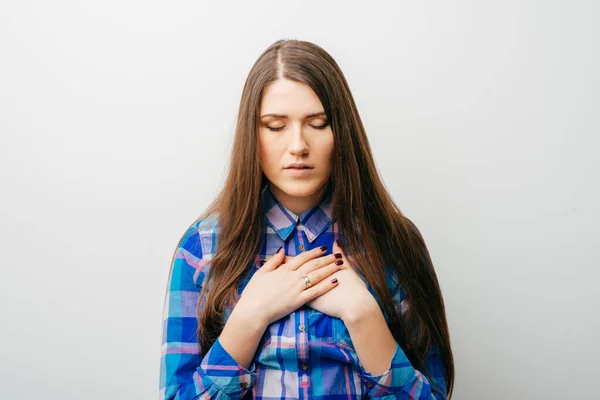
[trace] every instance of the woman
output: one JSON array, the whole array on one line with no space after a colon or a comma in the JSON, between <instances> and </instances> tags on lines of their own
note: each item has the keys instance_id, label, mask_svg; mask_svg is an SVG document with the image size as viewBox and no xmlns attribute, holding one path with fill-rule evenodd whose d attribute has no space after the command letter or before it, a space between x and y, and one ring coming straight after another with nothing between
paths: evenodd
<instances>
[{"instance_id":1,"label":"woman","mask_svg":"<svg viewBox=\"0 0 600 400\"><path fill-rule=\"evenodd\" d=\"M427 248L416 226L398 210L378 175L367 137L345 77L332 57L316 44L294 40L279 40L264 51L251 70L243 89L229 172L223 190L202 216L185 231L173 256L165 300L160 383L161 399L247 398L310 399L358 398L441 399L453 394L454 368L443 298Z\"/></svg>"}]
</instances>

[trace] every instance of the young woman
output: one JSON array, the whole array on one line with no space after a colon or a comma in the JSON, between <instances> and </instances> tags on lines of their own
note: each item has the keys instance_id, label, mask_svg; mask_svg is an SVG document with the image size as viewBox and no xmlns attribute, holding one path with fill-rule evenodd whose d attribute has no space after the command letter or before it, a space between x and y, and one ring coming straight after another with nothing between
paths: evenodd
<instances>
[{"instance_id":1,"label":"young woman","mask_svg":"<svg viewBox=\"0 0 600 400\"><path fill-rule=\"evenodd\" d=\"M182 235L173 257L165 301L160 376L160 399L224 399L241 398L284 399L446 399L453 393L454 367L443 298L426 245L416 226L396 206L379 177L364 128L344 75L333 58L318 45L298 40L280 40L266 49L253 66L243 89L229 171L223 190L205 212Z\"/></svg>"}]
</instances>

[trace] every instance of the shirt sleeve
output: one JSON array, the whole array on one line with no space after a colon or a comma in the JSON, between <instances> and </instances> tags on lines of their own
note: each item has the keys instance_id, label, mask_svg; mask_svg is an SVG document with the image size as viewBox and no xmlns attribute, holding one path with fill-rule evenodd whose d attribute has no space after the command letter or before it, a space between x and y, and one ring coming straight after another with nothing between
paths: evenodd
<instances>
[{"instance_id":1,"label":"shirt sleeve","mask_svg":"<svg viewBox=\"0 0 600 400\"><path fill-rule=\"evenodd\" d=\"M164 400L221 399L242 398L256 380L255 364L253 361L249 370L235 361L229 353L222 347L219 336L202 359L197 337L198 324L196 310L205 270L198 229L190 228L184 235L178 246L172 263L164 302L160 367L159 399Z\"/></svg>"},{"instance_id":2,"label":"shirt sleeve","mask_svg":"<svg viewBox=\"0 0 600 400\"><path fill-rule=\"evenodd\" d=\"M360 365L360 379L367 383L368 391L368 395L370 399L432 399L439 400L447 398L445 381L444 368L438 353L436 344L432 346L430 352L424 357L424 362L435 383L441 390L441 392L434 387L425 375L413 367L406 355L400 346L396 342L396 349L391 361L390 365L385 372L379 375L372 375Z\"/></svg>"},{"instance_id":3,"label":"shirt sleeve","mask_svg":"<svg viewBox=\"0 0 600 400\"><path fill-rule=\"evenodd\" d=\"M369 398L374 399L433 399L438 400L447 399L447 392L445 378L445 369L437 347L434 343L424 358L424 363L438 389L432 384L424 373L414 368L400 345L396 342L396 349L389 366L385 372L379 375L372 375L359 363L360 371L359 376L367 385ZM402 313L406 305L404 301L405 289L401 286L392 296L398 313ZM388 267L387 279L388 287L392 288L396 287L397 282ZM416 234L421 235L412 221L408 222ZM426 257L427 264L432 268L429 253ZM379 303L377 296L372 292Z\"/></svg>"}]
</instances>

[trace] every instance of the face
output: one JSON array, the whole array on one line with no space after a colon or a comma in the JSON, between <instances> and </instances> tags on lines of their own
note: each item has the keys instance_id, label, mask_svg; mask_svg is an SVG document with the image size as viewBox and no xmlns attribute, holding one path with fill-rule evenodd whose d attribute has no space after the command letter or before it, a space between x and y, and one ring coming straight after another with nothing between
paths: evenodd
<instances>
[{"instance_id":1,"label":"face","mask_svg":"<svg viewBox=\"0 0 600 400\"><path fill-rule=\"evenodd\" d=\"M318 97L308 85L284 79L275 80L266 90L261 101L259 128L260 165L269 181L270 188L276 198L297 215L316 204L324 190L331 172L331 160L333 152L333 134L323 107ZM293 168L294 163L302 164L307 168Z\"/></svg>"}]
</instances>

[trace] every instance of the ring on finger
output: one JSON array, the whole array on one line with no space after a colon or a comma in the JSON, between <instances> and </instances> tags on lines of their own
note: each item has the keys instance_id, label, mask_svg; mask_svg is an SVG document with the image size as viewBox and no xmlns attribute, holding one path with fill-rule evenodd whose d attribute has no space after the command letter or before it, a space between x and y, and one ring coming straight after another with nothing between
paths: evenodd
<instances>
[{"instance_id":1,"label":"ring on finger","mask_svg":"<svg viewBox=\"0 0 600 400\"><path fill-rule=\"evenodd\" d=\"M310 280L306 274L304 277L303 275L304 282L305 280L306 289L310 288L311 284Z\"/></svg>"}]
</instances>

